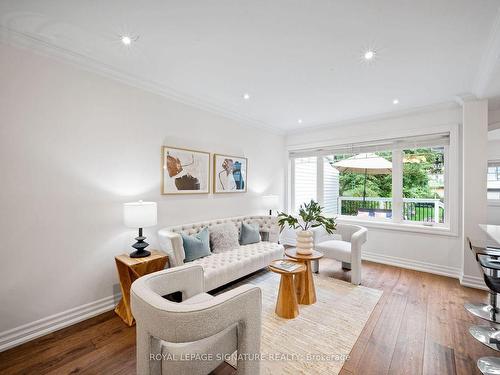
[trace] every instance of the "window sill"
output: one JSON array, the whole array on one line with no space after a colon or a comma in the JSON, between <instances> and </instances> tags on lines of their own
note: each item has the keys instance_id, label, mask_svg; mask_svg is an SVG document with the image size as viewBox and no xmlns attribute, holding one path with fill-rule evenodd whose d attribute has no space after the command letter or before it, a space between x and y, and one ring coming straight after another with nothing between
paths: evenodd
<instances>
[{"instance_id":1,"label":"window sill","mask_svg":"<svg viewBox=\"0 0 500 375\"><path fill-rule=\"evenodd\" d=\"M375 228L379 229L397 231L419 233L452 237L456 237L459 235L448 227L436 226L428 226L416 224L402 223L397 223L386 220L365 220L343 216L339 216L335 219L340 223L349 223L361 225L370 228Z\"/></svg>"}]
</instances>

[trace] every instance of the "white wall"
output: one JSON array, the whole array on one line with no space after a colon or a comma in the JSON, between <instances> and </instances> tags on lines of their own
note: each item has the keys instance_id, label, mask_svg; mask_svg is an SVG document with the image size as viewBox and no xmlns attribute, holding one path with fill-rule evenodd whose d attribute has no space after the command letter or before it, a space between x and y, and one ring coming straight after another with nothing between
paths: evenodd
<instances>
[{"instance_id":1,"label":"white wall","mask_svg":"<svg viewBox=\"0 0 500 375\"><path fill-rule=\"evenodd\" d=\"M232 120L190 107L31 52L0 44L0 205L2 212L0 216L1 259L0 266L0 340L2 331L118 293L114 256L130 250L136 233L122 225L122 203L139 199L157 201L159 205L159 223L157 228L149 228L144 231L153 248L157 247L156 231L159 227L214 218L268 212L261 205L260 195L270 193L284 195L285 166L284 151L284 137L264 130L245 127ZM160 196L160 147L164 144L249 157L248 193L237 195Z\"/></svg>"},{"instance_id":2,"label":"white wall","mask_svg":"<svg viewBox=\"0 0 500 375\"><path fill-rule=\"evenodd\" d=\"M368 240L364 249L365 257L369 259L416 269L426 270L447 275L459 277L462 266L462 250L460 232L453 235L428 234L384 229L370 226ZM455 126L462 123L462 110L458 105L430 111L368 121L359 121L287 135L287 148L292 149L299 149L305 147L319 147L334 143L351 142L355 139L360 142L372 139L380 139L388 136L392 137L403 136L410 132L421 129L447 125ZM459 205L460 189L458 189L455 200L449 204ZM460 215L459 209L457 215Z\"/></svg>"}]
</instances>

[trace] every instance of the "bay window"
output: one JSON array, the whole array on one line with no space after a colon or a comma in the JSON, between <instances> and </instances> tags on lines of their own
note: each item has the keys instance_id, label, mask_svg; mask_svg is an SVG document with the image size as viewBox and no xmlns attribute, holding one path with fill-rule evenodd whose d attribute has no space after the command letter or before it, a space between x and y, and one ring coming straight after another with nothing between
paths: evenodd
<instances>
[{"instance_id":1,"label":"bay window","mask_svg":"<svg viewBox=\"0 0 500 375\"><path fill-rule=\"evenodd\" d=\"M291 168L291 209L296 212L300 205L313 199L318 201L324 209L326 215L357 220L431 226L449 228L449 175L448 171L449 161L450 132L420 135L344 145L337 145L312 151L302 150L290 152Z\"/></svg>"}]
</instances>

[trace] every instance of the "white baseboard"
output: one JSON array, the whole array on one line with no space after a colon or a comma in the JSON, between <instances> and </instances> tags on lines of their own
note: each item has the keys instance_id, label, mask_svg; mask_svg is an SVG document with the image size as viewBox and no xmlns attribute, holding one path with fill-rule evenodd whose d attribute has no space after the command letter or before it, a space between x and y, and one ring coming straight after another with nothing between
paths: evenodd
<instances>
[{"instance_id":1,"label":"white baseboard","mask_svg":"<svg viewBox=\"0 0 500 375\"><path fill-rule=\"evenodd\" d=\"M458 268L419 261L403 258L363 251L362 254L362 259L375 262L399 267L408 269L430 273L445 276L456 278L458 279L461 274L460 268Z\"/></svg>"},{"instance_id":2,"label":"white baseboard","mask_svg":"<svg viewBox=\"0 0 500 375\"><path fill-rule=\"evenodd\" d=\"M461 275L460 280L460 284L464 286L479 289L485 290L489 290L484 282L484 278L477 276Z\"/></svg>"},{"instance_id":3,"label":"white baseboard","mask_svg":"<svg viewBox=\"0 0 500 375\"><path fill-rule=\"evenodd\" d=\"M73 308L12 329L0 333L0 352L47 334L90 318L110 310L114 309L116 302L120 297L120 293L115 295L109 296L96 301Z\"/></svg>"}]
</instances>

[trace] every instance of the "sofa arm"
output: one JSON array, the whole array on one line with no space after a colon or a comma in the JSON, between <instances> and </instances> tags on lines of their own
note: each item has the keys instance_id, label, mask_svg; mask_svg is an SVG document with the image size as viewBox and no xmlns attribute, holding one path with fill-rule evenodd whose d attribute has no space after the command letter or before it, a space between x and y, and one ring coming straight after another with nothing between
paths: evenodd
<instances>
[{"instance_id":1,"label":"sofa arm","mask_svg":"<svg viewBox=\"0 0 500 375\"><path fill-rule=\"evenodd\" d=\"M184 264L185 255L182 238L180 234L166 230L167 229L162 229L158 232L160 248L169 256L169 267L175 267L180 266Z\"/></svg>"}]
</instances>

